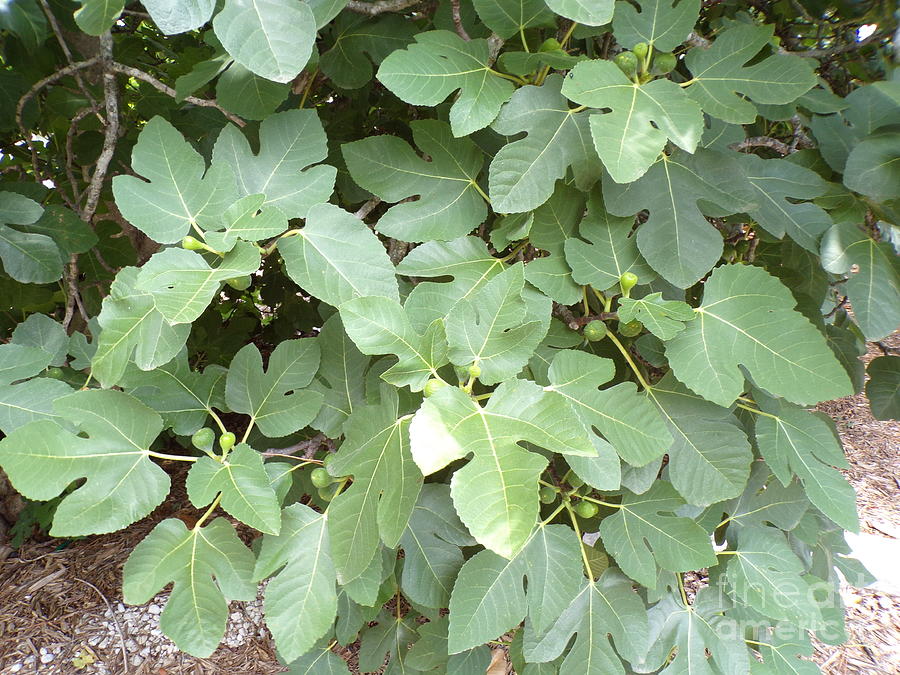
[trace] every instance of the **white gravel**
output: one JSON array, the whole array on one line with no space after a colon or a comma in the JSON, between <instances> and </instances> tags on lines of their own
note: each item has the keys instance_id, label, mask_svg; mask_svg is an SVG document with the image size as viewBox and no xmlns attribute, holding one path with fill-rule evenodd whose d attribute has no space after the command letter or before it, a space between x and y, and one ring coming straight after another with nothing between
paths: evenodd
<instances>
[{"instance_id":1,"label":"white gravel","mask_svg":"<svg viewBox=\"0 0 900 675\"><path fill-rule=\"evenodd\" d=\"M123 672L123 647L131 668L136 669L148 661L151 665L163 667L181 662L181 653L177 646L163 635L159 627L159 619L168 597L168 593L161 593L143 606L127 606L121 603L114 604L101 615L89 617L80 630L81 648L69 653L68 645L41 646L37 653L7 664L0 654L0 675L24 674L57 675L111 675ZM269 639L263 620L262 585L257 600L245 603L235 602L231 604L226 633L221 645L231 648L240 647L250 640L262 637Z\"/></svg>"}]
</instances>

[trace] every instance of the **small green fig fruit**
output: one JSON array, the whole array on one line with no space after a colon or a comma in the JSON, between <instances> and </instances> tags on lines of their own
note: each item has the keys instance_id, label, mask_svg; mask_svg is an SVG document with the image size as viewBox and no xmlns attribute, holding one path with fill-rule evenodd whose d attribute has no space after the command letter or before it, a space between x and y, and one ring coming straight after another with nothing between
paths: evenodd
<instances>
[{"instance_id":1,"label":"small green fig fruit","mask_svg":"<svg viewBox=\"0 0 900 675\"><path fill-rule=\"evenodd\" d=\"M237 277L229 279L226 282L227 285L234 289L239 291L243 291L249 288L252 282L251 276L247 276Z\"/></svg>"},{"instance_id":2,"label":"small green fig fruit","mask_svg":"<svg viewBox=\"0 0 900 675\"><path fill-rule=\"evenodd\" d=\"M618 333L624 337L634 337L640 334L643 329L643 325L639 320L634 320L624 324L620 323Z\"/></svg>"},{"instance_id":3,"label":"small green fig fruit","mask_svg":"<svg viewBox=\"0 0 900 675\"><path fill-rule=\"evenodd\" d=\"M593 518L600 511L597 505L591 502L585 501L579 501L574 507L575 513L580 517L586 519Z\"/></svg>"},{"instance_id":4,"label":"small green fig fruit","mask_svg":"<svg viewBox=\"0 0 900 675\"><path fill-rule=\"evenodd\" d=\"M661 76L665 75L674 70L677 64L677 60L674 54L667 52L656 52L653 57L653 61L651 69L651 73L654 75Z\"/></svg>"},{"instance_id":5,"label":"small green fig fruit","mask_svg":"<svg viewBox=\"0 0 900 675\"><path fill-rule=\"evenodd\" d=\"M539 494L539 500L544 504L551 504L556 500L557 496L557 492L553 489L549 487L545 486L540 489Z\"/></svg>"},{"instance_id":6,"label":"small green fig fruit","mask_svg":"<svg viewBox=\"0 0 900 675\"><path fill-rule=\"evenodd\" d=\"M562 45L557 39L553 38L549 38L543 42L539 48L538 52L549 52L558 51L562 49Z\"/></svg>"},{"instance_id":7,"label":"small green fig fruit","mask_svg":"<svg viewBox=\"0 0 900 675\"><path fill-rule=\"evenodd\" d=\"M473 378L477 378L481 376L482 370L480 366L476 364L472 364L468 369L468 374Z\"/></svg>"},{"instance_id":8,"label":"small green fig fruit","mask_svg":"<svg viewBox=\"0 0 900 675\"><path fill-rule=\"evenodd\" d=\"M625 51L616 55L613 61L628 78L633 78L636 76L638 69L638 57L632 52Z\"/></svg>"},{"instance_id":9,"label":"small green fig fruit","mask_svg":"<svg viewBox=\"0 0 900 675\"><path fill-rule=\"evenodd\" d=\"M310 479L314 486L318 488L326 488L334 482L332 477L324 467L317 467L310 473Z\"/></svg>"},{"instance_id":10,"label":"small green fig fruit","mask_svg":"<svg viewBox=\"0 0 900 675\"><path fill-rule=\"evenodd\" d=\"M183 238L181 244L183 249L197 251L206 249L206 245L192 236L188 235Z\"/></svg>"},{"instance_id":11,"label":"small green fig fruit","mask_svg":"<svg viewBox=\"0 0 900 675\"><path fill-rule=\"evenodd\" d=\"M638 278L634 273L626 272L620 276L620 286L622 293L625 297L629 297L630 290L638 283Z\"/></svg>"},{"instance_id":12,"label":"small green fig fruit","mask_svg":"<svg viewBox=\"0 0 900 675\"><path fill-rule=\"evenodd\" d=\"M219 440L219 445L222 450L226 452L230 451L235 444L236 438L235 434L231 432L225 432L220 435Z\"/></svg>"},{"instance_id":13,"label":"small green fig fruit","mask_svg":"<svg viewBox=\"0 0 900 675\"><path fill-rule=\"evenodd\" d=\"M203 427L194 433L191 438L192 445L203 452L208 452L212 450L215 439L214 431L208 427Z\"/></svg>"},{"instance_id":14,"label":"small green fig fruit","mask_svg":"<svg viewBox=\"0 0 900 675\"><path fill-rule=\"evenodd\" d=\"M426 398L431 396L444 387L445 387L449 384L442 380L433 378L427 381L423 389L423 393Z\"/></svg>"},{"instance_id":15,"label":"small green fig fruit","mask_svg":"<svg viewBox=\"0 0 900 675\"><path fill-rule=\"evenodd\" d=\"M645 42L639 42L632 47L632 51L638 59L644 60L649 53L650 49L649 45Z\"/></svg>"},{"instance_id":16,"label":"small green fig fruit","mask_svg":"<svg viewBox=\"0 0 900 675\"><path fill-rule=\"evenodd\" d=\"M587 340L591 342L595 342L601 340L606 337L608 330L606 325L603 321L594 319L584 327L584 335Z\"/></svg>"}]
</instances>

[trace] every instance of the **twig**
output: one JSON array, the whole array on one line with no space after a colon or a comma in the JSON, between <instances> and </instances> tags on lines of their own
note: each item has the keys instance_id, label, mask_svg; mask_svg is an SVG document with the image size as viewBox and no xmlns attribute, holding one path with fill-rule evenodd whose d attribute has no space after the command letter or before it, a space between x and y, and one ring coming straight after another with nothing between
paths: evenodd
<instances>
[{"instance_id":1,"label":"twig","mask_svg":"<svg viewBox=\"0 0 900 675\"><path fill-rule=\"evenodd\" d=\"M380 204L382 200L376 196L365 202L354 214L354 216L361 220L365 218Z\"/></svg>"},{"instance_id":2,"label":"twig","mask_svg":"<svg viewBox=\"0 0 900 675\"><path fill-rule=\"evenodd\" d=\"M24 125L23 118L23 111L26 104L43 88L61 79L94 65L100 60L99 56L87 60L71 64L58 70L37 82L18 100L16 108L16 123L31 154L35 180L38 182L42 182L36 151L33 144L31 135Z\"/></svg>"},{"instance_id":3,"label":"twig","mask_svg":"<svg viewBox=\"0 0 900 675\"><path fill-rule=\"evenodd\" d=\"M692 31L684 42L689 46L707 49L713 45L712 41Z\"/></svg>"},{"instance_id":4,"label":"twig","mask_svg":"<svg viewBox=\"0 0 900 675\"><path fill-rule=\"evenodd\" d=\"M450 0L452 18L457 33L464 41L470 41L471 39L464 27L462 23L460 8L460 0Z\"/></svg>"},{"instance_id":5,"label":"twig","mask_svg":"<svg viewBox=\"0 0 900 675\"><path fill-rule=\"evenodd\" d=\"M106 115L106 127L102 149L95 166L90 183L86 192L86 201L81 213L82 219L87 223L91 223L98 204L104 180L113 155L118 137L119 125L118 95L115 77L112 73L112 48L113 44L110 32L106 31L100 38L101 56L104 66L103 80Z\"/></svg>"},{"instance_id":6,"label":"twig","mask_svg":"<svg viewBox=\"0 0 900 675\"><path fill-rule=\"evenodd\" d=\"M733 150L740 151L757 147L766 147L784 156L791 154L792 151L788 145L781 141L767 136L748 137L742 141L730 145L729 148Z\"/></svg>"},{"instance_id":7,"label":"twig","mask_svg":"<svg viewBox=\"0 0 900 675\"><path fill-rule=\"evenodd\" d=\"M324 447L329 449L333 448L333 441L320 432L311 438L284 448L272 449L259 453L265 456L293 456L302 452L302 459L312 459L315 454L320 448Z\"/></svg>"},{"instance_id":8,"label":"twig","mask_svg":"<svg viewBox=\"0 0 900 675\"><path fill-rule=\"evenodd\" d=\"M810 58L830 58L834 56L854 51L890 37L890 31L877 31L865 39L860 41L856 41L828 49L816 49L800 51L795 51L780 49L780 53Z\"/></svg>"},{"instance_id":9,"label":"twig","mask_svg":"<svg viewBox=\"0 0 900 675\"><path fill-rule=\"evenodd\" d=\"M799 115L796 114L792 116L790 121L792 125L793 133L793 138L790 147L792 153L798 149L815 147L815 143L813 141L804 131L802 121Z\"/></svg>"},{"instance_id":10,"label":"twig","mask_svg":"<svg viewBox=\"0 0 900 675\"><path fill-rule=\"evenodd\" d=\"M131 671L129 669L128 654L125 644L125 640L123 631L110 602L106 597L96 586L89 582L78 577L74 577L75 580L86 585L95 591L101 598L105 604L117 629L123 661L123 672L127 674Z\"/></svg>"},{"instance_id":11,"label":"twig","mask_svg":"<svg viewBox=\"0 0 900 675\"><path fill-rule=\"evenodd\" d=\"M618 316L617 312L600 312L600 313L579 317L574 317L567 325L574 330L586 325L592 321L597 320L605 321L610 320L618 320Z\"/></svg>"},{"instance_id":12,"label":"twig","mask_svg":"<svg viewBox=\"0 0 900 675\"><path fill-rule=\"evenodd\" d=\"M492 33L487 39L489 50L487 65L490 66L496 61L503 46L505 41L495 33Z\"/></svg>"},{"instance_id":13,"label":"twig","mask_svg":"<svg viewBox=\"0 0 900 675\"><path fill-rule=\"evenodd\" d=\"M109 65L109 70L130 76L148 83L159 91L173 98L177 98L176 91L151 75L139 69L112 61ZM237 116L221 107L215 99L203 99L192 96L187 96L182 100L197 106L214 108L218 110L228 119L240 127L244 127L246 123L243 119Z\"/></svg>"},{"instance_id":14,"label":"twig","mask_svg":"<svg viewBox=\"0 0 900 675\"><path fill-rule=\"evenodd\" d=\"M56 18L46 0L39 0L41 7L64 54L69 65L74 63L71 51L68 46L63 36ZM96 101L82 79L80 73L76 72L74 76L79 87L91 104L92 108L96 111L98 106Z\"/></svg>"},{"instance_id":15,"label":"twig","mask_svg":"<svg viewBox=\"0 0 900 675\"><path fill-rule=\"evenodd\" d=\"M375 16L387 12L400 12L413 6L419 4L422 0L378 0L374 2L365 2L358 0L351 0L346 4L345 9L358 13L370 16Z\"/></svg>"},{"instance_id":16,"label":"twig","mask_svg":"<svg viewBox=\"0 0 900 675\"><path fill-rule=\"evenodd\" d=\"M96 162L86 193L85 203L80 213L81 219L90 226L97 207L105 178L118 140L119 122L118 94L116 80L109 67L112 62L113 44L112 33L108 30L100 36L100 57L104 68L103 75L104 99L106 114L106 128L101 152ZM89 321L81 300L78 285L78 277L77 254L70 255L66 273L67 297L63 327L68 330L76 305L85 323Z\"/></svg>"},{"instance_id":17,"label":"twig","mask_svg":"<svg viewBox=\"0 0 900 675\"><path fill-rule=\"evenodd\" d=\"M95 112L91 108L87 107L78 111L73 117L67 130L66 145L66 163L65 168L67 176L70 182L75 204L78 204L81 200L82 195L75 179L72 167L74 158L74 153L73 144L76 130L79 122L90 113Z\"/></svg>"}]
</instances>

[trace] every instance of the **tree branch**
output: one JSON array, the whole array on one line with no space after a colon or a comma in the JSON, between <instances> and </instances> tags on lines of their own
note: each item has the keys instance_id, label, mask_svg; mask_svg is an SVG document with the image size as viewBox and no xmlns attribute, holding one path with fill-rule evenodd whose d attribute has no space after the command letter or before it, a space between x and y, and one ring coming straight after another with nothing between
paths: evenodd
<instances>
[{"instance_id":1,"label":"tree branch","mask_svg":"<svg viewBox=\"0 0 900 675\"><path fill-rule=\"evenodd\" d=\"M71 66L74 62L71 51L68 46L64 38L56 18L48 4L47 0L39 0L42 9L63 52L67 62ZM79 87L90 103L92 108L96 110L98 106L97 102L85 84L79 72L75 72L74 76Z\"/></svg>"},{"instance_id":2,"label":"tree branch","mask_svg":"<svg viewBox=\"0 0 900 675\"><path fill-rule=\"evenodd\" d=\"M102 149L95 166L86 194L86 201L81 213L82 219L87 223L91 223L98 204L103 185L115 148L118 137L119 123L118 93L115 78L112 71L112 47L113 43L110 32L106 31L100 38L101 52L100 56L104 67L103 79L106 114L106 127Z\"/></svg>"},{"instance_id":3,"label":"tree branch","mask_svg":"<svg viewBox=\"0 0 900 675\"><path fill-rule=\"evenodd\" d=\"M361 220L365 219L382 201L379 197L373 197L365 202L354 214L354 216Z\"/></svg>"},{"instance_id":4,"label":"tree branch","mask_svg":"<svg viewBox=\"0 0 900 675\"><path fill-rule=\"evenodd\" d=\"M774 138L766 136L760 136L756 137L749 137L740 142L729 145L729 149L740 151L757 147L766 147L784 156L792 153L791 149L787 144Z\"/></svg>"},{"instance_id":5,"label":"tree branch","mask_svg":"<svg viewBox=\"0 0 900 675\"><path fill-rule=\"evenodd\" d=\"M110 62L110 70L116 72L130 76L148 83L159 91L173 98L177 98L176 91L151 75L139 69L116 62ZM240 127L244 127L246 123L243 119L226 110L220 106L216 100L203 99L192 96L187 96L182 100L197 106L214 108L218 110L228 119Z\"/></svg>"},{"instance_id":6,"label":"tree branch","mask_svg":"<svg viewBox=\"0 0 900 675\"><path fill-rule=\"evenodd\" d=\"M87 60L74 63L58 70L37 82L18 100L16 108L16 123L31 154L35 180L38 182L42 182L36 151L30 133L25 127L23 119L23 111L28 102L43 88L67 76L72 75L79 71L94 66L101 58L97 56Z\"/></svg>"},{"instance_id":7,"label":"tree branch","mask_svg":"<svg viewBox=\"0 0 900 675\"><path fill-rule=\"evenodd\" d=\"M350 0L344 8L357 13L371 16L375 16L387 12L401 12L415 5L419 4L422 0L378 0L374 2L366 2L359 0Z\"/></svg>"},{"instance_id":8,"label":"tree branch","mask_svg":"<svg viewBox=\"0 0 900 675\"><path fill-rule=\"evenodd\" d=\"M278 456L291 455L295 456L302 452L302 459L312 459L317 451L323 447L330 451L334 451L334 441L320 432L311 438L284 448L266 450L260 454L264 456Z\"/></svg>"},{"instance_id":9,"label":"tree branch","mask_svg":"<svg viewBox=\"0 0 900 675\"><path fill-rule=\"evenodd\" d=\"M450 0L451 4L451 13L453 21L457 34L465 41L470 41L471 39L464 27L462 23L460 8L460 0Z\"/></svg>"},{"instance_id":10,"label":"tree branch","mask_svg":"<svg viewBox=\"0 0 900 675\"><path fill-rule=\"evenodd\" d=\"M849 43L839 46L827 49L816 49L800 51L794 51L779 49L780 53L810 58L830 58L842 54L857 50L890 37L890 32L885 30L874 33L866 39Z\"/></svg>"}]
</instances>

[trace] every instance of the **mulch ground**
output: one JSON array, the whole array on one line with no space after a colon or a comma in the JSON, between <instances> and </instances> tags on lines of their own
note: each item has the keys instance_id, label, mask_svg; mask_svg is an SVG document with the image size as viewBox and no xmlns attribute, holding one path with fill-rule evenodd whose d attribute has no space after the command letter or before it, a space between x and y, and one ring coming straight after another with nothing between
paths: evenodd
<instances>
[{"instance_id":1,"label":"mulch ground","mask_svg":"<svg viewBox=\"0 0 900 675\"><path fill-rule=\"evenodd\" d=\"M226 640L210 658L200 659L183 655L158 630L158 617L165 593L140 608L127 608L121 604L121 569L130 550L163 518L175 516L188 505L183 493L173 492L173 497L146 519L118 533L71 542L66 548L57 551L58 541L25 543L16 555L0 564L0 675L39 673L43 675L107 675L125 673L132 675L211 675L239 673L267 675L285 670L277 663L269 634L261 623L260 601L233 604ZM864 394L821 405L819 409L835 418L851 467L845 474L856 490L862 531L893 539L900 537L900 480L900 423L876 421L871 417ZM830 675L886 675L900 673L900 597L869 588L843 587L842 592L847 608L848 643L837 647L817 643L813 659ZM882 343L900 354L900 332ZM883 353L873 344L865 361ZM341 653L352 664L354 655L352 648ZM175 475L172 486L184 484Z\"/></svg>"}]
</instances>

